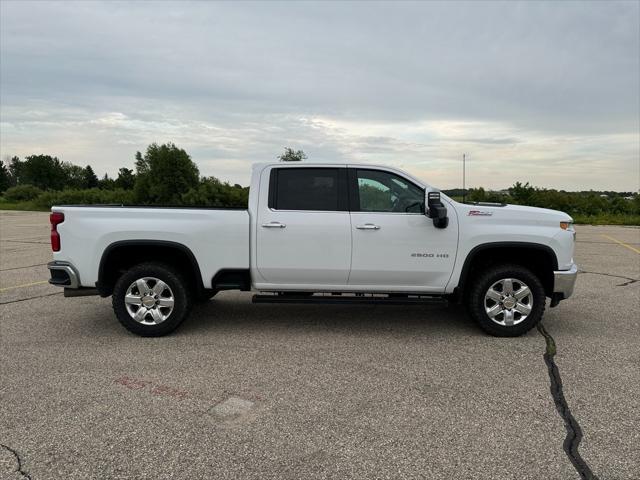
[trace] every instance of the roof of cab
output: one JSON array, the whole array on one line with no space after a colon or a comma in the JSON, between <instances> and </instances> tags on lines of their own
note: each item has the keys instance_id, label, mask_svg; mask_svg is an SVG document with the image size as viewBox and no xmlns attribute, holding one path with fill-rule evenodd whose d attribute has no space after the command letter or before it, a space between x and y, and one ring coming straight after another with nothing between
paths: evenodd
<instances>
[{"instance_id":1,"label":"roof of cab","mask_svg":"<svg viewBox=\"0 0 640 480\"><path fill-rule=\"evenodd\" d=\"M334 167L348 167L371 168L379 168L393 170L398 170L398 168L388 165L379 164L361 163L338 161L316 161L312 162L304 161L279 161L277 162L259 162L251 164L253 169L273 166L286 167L290 166L315 167L331 166Z\"/></svg>"},{"instance_id":2,"label":"roof of cab","mask_svg":"<svg viewBox=\"0 0 640 480\"><path fill-rule=\"evenodd\" d=\"M278 162L260 162L252 164L252 169L263 169L269 167L322 167L326 166L341 167L377 169L387 170L400 175L405 176L414 182L423 187L429 188L431 186L421 179L401 169L387 165L362 163L342 162L334 162L330 161L318 162L296 161L290 162L286 161L284 162L280 161Z\"/></svg>"}]
</instances>

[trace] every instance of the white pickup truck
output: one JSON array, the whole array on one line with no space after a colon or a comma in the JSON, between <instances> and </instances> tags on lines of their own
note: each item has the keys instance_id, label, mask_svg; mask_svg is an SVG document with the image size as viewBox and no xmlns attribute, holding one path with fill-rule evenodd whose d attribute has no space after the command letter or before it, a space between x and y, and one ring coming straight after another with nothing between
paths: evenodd
<instances>
[{"instance_id":1,"label":"white pickup truck","mask_svg":"<svg viewBox=\"0 0 640 480\"><path fill-rule=\"evenodd\" d=\"M248 209L105 206L53 206L51 216L51 239L54 261L49 263L50 283L64 287L65 296L92 295L111 296L117 319L131 332L144 336L159 336L171 332L186 318L194 301L205 300L222 290L255 291L254 303L426 303L435 299L463 302L482 329L495 336L518 336L531 329L542 317L547 296L552 307L572 294L578 271L573 259L575 236L571 217L564 213L545 209L499 204L465 204L454 201L418 179L402 171L384 166L302 163L255 164L252 174Z\"/></svg>"}]
</instances>

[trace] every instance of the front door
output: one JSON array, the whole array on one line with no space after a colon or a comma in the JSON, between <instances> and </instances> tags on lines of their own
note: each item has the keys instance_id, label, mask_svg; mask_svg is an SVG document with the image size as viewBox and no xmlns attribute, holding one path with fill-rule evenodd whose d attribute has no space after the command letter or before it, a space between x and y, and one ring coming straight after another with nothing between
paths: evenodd
<instances>
[{"instance_id":1,"label":"front door","mask_svg":"<svg viewBox=\"0 0 640 480\"><path fill-rule=\"evenodd\" d=\"M425 216L425 192L421 187L394 173L379 169L353 168L349 172L353 250L349 285L367 285L411 292L443 292L452 272L457 248L457 222L451 222L445 230L435 228L431 219Z\"/></svg>"},{"instance_id":2,"label":"front door","mask_svg":"<svg viewBox=\"0 0 640 480\"><path fill-rule=\"evenodd\" d=\"M308 288L321 285L345 285L348 279L351 256L351 231L347 200L347 168L304 167L296 165L295 167L273 168L270 174L268 208L259 208L257 222L257 268L266 283L283 285L283 289Z\"/></svg>"}]
</instances>

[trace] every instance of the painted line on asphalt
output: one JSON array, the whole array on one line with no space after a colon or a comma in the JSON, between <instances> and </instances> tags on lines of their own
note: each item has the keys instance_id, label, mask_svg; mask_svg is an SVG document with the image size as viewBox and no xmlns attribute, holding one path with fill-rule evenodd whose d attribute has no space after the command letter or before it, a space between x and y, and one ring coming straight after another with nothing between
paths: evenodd
<instances>
[{"instance_id":1,"label":"painted line on asphalt","mask_svg":"<svg viewBox=\"0 0 640 480\"><path fill-rule=\"evenodd\" d=\"M640 250L630 245L616 239L610 236L604 234L600 234L604 237L616 243L633 251L638 254L640 254Z\"/></svg>"},{"instance_id":2,"label":"painted line on asphalt","mask_svg":"<svg viewBox=\"0 0 640 480\"><path fill-rule=\"evenodd\" d=\"M23 288L40 285L48 283L48 282L49 281L45 280L44 281L40 281L31 283L13 286L2 288L1 287L0 292L2 292L15 289Z\"/></svg>"}]
</instances>

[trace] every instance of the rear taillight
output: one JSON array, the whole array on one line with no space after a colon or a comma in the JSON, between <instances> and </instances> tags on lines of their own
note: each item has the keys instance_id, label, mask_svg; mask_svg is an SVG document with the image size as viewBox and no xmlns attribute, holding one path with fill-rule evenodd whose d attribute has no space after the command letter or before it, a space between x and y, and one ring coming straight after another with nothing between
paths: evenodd
<instances>
[{"instance_id":1,"label":"rear taillight","mask_svg":"<svg viewBox=\"0 0 640 480\"><path fill-rule=\"evenodd\" d=\"M61 246L60 243L60 236L57 230L57 226L64 221L64 214L60 212L54 212L50 214L51 232L50 238L51 240L51 247L54 252L60 251Z\"/></svg>"}]
</instances>

